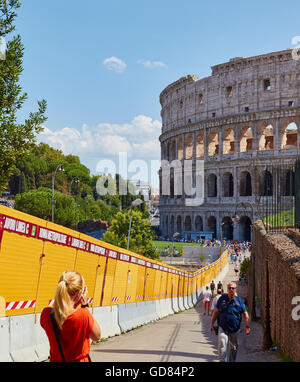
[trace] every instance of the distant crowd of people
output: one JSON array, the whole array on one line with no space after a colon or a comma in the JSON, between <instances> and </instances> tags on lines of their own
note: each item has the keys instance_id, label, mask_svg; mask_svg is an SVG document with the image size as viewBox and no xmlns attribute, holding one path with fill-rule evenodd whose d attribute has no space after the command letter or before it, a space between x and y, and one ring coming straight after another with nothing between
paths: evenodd
<instances>
[{"instance_id":1,"label":"distant crowd of people","mask_svg":"<svg viewBox=\"0 0 300 382\"><path fill-rule=\"evenodd\" d=\"M234 264L234 263L239 264L243 261L247 252L251 254L252 246L251 242L246 241L244 242L234 242L226 245L231 263Z\"/></svg>"}]
</instances>

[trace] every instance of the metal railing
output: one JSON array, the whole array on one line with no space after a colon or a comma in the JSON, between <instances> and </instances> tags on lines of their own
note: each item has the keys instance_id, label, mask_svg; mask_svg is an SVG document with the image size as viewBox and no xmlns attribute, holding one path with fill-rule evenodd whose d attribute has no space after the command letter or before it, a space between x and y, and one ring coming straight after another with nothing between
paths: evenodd
<instances>
[{"instance_id":1,"label":"metal railing","mask_svg":"<svg viewBox=\"0 0 300 382\"><path fill-rule=\"evenodd\" d=\"M260 197L259 204L260 214L266 230L269 233L279 233L283 232L288 228L292 228L299 227L300 221L300 158L294 163L289 163L289 164L280 162L275 164L268 164L264 171L264 176L260 185Z\"/></svg>"}]
</instances>

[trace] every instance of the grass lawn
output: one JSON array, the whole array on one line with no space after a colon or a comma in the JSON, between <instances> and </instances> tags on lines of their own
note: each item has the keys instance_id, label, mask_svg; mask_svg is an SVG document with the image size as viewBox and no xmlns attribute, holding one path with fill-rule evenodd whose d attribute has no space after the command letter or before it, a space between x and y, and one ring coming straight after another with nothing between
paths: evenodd
<instances>
[{"instance_id":1,"label":"grass lawn","mask_svg":"<svg viewBox=\"0 0 300 382\"><path fill-rule=\"evenodd\" d=\"M172 245L172 241L155 241L154 239L154 243L155 247L157 247L159 251L163 251L168 245L169 247L169 253L171 253ZM178 242L174 242L174 248L181 253L182 253L182 247L187 246L199 246L202 244L196 243L190 243Z\"/></svg>"},{"instance_id":2,"label":"grass lawn","mask_svg":"<svg viewBox=\"0 0 300 382\"><path fill-rule=\"evenodd\" d=\"M274 227L279 226L293 226L294 224L294 218L295 214L294 207L293 209L281 212L268 217L267 219L266 216L263 220L266 224L266 222L270 225Z\"/></svg>"}]
</instances>

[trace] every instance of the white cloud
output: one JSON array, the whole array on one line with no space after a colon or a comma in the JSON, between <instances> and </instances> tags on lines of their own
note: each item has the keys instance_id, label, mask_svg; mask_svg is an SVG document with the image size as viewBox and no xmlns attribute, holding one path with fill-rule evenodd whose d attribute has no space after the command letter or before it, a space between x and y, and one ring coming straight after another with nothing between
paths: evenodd
<instances>
[{"instance_id":1,"label":"white cloud","mask_svg":"<svg viewBox=\"0 0 300 382\"><path fill-rule=\"evenodd\" d=\"M144 115L138 115L129 123L121 124L101 123L96 126L91 126L84 124L81 129L67 127L54 131L46 127L43 132L39 134L37 138L38 142L42 142L47 143L54 148L59 149L66 155L71 154L79 156L82 163L89 167L92 173L96 170L97 161L104 159L116 161L120 152L126 152L129 160L140 159L147 161L160 159L160 149L159 136L161 133L161 122L153 119Z\"/></svg>"},{"instance_id":2,"label":"white cloud","mask_svg":"<svg viewBox=\"0 0 300 382\"><path fill-rule=\"evenodd\" d=\"M151 69L161 67L167 67L167 66L164 62L158 61L153 61L141 59L136 62L140 64L141 64L146 67Z\"/></svg>"},{"instance_id":3,"label":"white cloud","mask_svg":"<svg viewBox=\"0 0 300 382\"><path fill-rule=\"evenodd\" d=\"M127 66L126 63L119 58L113 56L109 58L107 58L103 61L103 65L109 70L116 71L114 72L120 73L124 72Z\"/></svg>"}]
</instances>

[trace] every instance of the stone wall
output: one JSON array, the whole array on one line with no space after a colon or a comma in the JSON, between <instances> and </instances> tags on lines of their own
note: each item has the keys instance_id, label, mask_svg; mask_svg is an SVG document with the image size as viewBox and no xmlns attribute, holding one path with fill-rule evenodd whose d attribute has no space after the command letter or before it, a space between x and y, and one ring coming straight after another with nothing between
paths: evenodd
<instances>
[{"instance_id":1,"label":"stone wall","mask_svg":"<svg viewBox=\"0 0 300 382\"><path fill-rule=\"evenodd\" d=\"M296 320L295 316L300 318L300 308L295 315L295 308L300 305L300 245L293 236L281 234L271 235L266 234L262 222L258 222L253 225L253 252L256 294L260 302L261 308L261 320L265 323L266 316L267 296L266 292L267 288L267 282L269 283L270 322L272 342L278 344L282 350L287 355L294 361L300 362L300 319ZM298 305L293 305L292 301L295 296L299 296ZM269 278L267 279L267 268L269 273ZM294 308L294 318L291 314Z\"/></svg>"}]
</instances>

